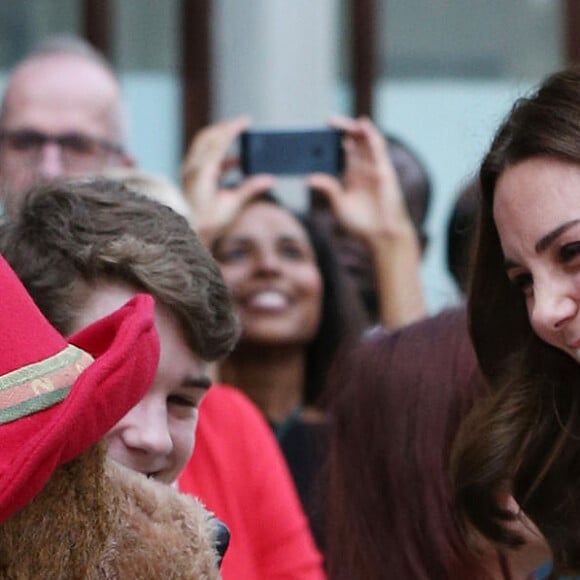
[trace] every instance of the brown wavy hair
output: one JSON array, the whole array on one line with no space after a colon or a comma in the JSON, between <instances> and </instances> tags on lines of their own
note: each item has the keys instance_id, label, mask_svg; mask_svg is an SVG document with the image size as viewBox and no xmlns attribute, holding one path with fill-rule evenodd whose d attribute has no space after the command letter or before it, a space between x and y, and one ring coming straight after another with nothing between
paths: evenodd
<instances>
[{"instance_id":1,"label":"brown wavy hair","mask_svg":"<svg viewBox=\"0 0 580 580\"><path fill-rule=\"evenodd\" d=\"M456 308L388 334L383 332L373 335L335 363L330 378L334 396L331 412L331 445L328 474L327 546L329 576L334 580L366 580L370 578L388 578L423 580L456 580L488 578L485 561L472 549L454 509L449 463L452 443L462 420L485 389L468 335L465 311Z\"/></svg>"},{"instance_id":2,"label":"brown wavy hair","mask_svg":"<svg viewBox=\"0 0 580 580\"><path fill-rule=\"evenodd\" d=\"M468 302L470 331L481 369L492 389L489 397L473 411L462 431L453 460L457 502L464 516L486 536L502 544L519 545L524 540L512 531L509 524L518 515L503 509L498 500L502 493L511 493L527 516L533 520L547 540L553 553L554 567L553 575L580 572L580 365L571 358L538 338L530 325L523 295L510 284L504 269L500 240L493 218L494 191L498 180L506 169L527 159L549 158L580 165L580 68L570 68L550 76L529 96L518 100L498 131L480 169L481 194L477 249Z\"/></svg>"},{"instance_id":3,"label":"brown wavy hair","mask_svg":"<svg viewBox=\"0 0 580 580\"><path fill-rule=\"evenodd\" d=\"M239 327L229 292L217 264L185 219L168 207L128 189L117 181L100 178L52 181L35 186L25 194L19 213L0 225L0 249L44 314L63 333L68 335L77 313L83 309L87 284L103 279L129 284L138 290L149 293L173 312L182 326L190 348L204 360L213 360L225 356L233 349L239 334Z\"/></svg>"}]
</instances>

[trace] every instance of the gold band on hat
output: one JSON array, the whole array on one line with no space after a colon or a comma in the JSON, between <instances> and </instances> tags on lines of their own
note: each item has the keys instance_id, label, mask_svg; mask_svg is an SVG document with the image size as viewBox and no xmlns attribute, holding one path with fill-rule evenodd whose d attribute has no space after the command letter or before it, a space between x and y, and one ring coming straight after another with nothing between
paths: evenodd
<instances>
[{"instance_id":1,"label":"gold band on hat","mask_svg":"<svg viewBox=\"0 0 580 580\"><path fill-rule=\"evenodd\" d=\"M0 376L0 425L13 421L50 407L64 400L78 376L95 360L86 352L72 345L69 345L60 352L46 359L20 368Z\"/></svg>"}]
</instances>

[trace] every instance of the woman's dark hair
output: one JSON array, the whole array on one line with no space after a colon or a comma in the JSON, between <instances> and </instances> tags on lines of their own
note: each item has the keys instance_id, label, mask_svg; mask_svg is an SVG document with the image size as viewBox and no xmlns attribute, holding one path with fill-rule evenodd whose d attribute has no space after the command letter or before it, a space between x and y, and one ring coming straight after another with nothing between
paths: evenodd
<instances>
[{"instance_id":1,"label":"woman's dark hair","mask_svg":"<svg viewBox=\"0 0 580 580\"><path fill-rule=\"evenodd\" d=\"M452 442L464 417L485 389L468 336L465 312L458 309L448 311L388 334L383 331L373 334L333 365L330 381L334 395L331 407L331 444L328 479L329 483L327 518L329 576L334 580L364 580L383 577L418 580L458 580L486 578L480 556L472 552L454 510L452 487L448 469Z\"/></svg>"},{"instance_id":2,"label":"woman's dark hair","mask_svg":"<svg viewBox=\"0 0 580 580\"><path fill-rule=\"evenodd\" d=\"M499 506L498 497L501 492L511 492L524 512L538 525L553 551L554 573L580 572L580 365L571 358L540 340L534 333L529 321L523 295L511 285L504 270L500 240L493 218L493 200L497 181L506 169L527 159L544 158L580 165L580 68L571 68L552 75L530 96L517 101L498 132L481 166L480 177L481 192L477 250L468 304L471 335L481 368L494 391L489 398L475 409L456 451L454 466L458 504L465 515L482 533L499 542L517 544L522 540L508 529L507 522L515 516Z\"/></svg>"},{"instance_id":3,"label":"woman's dark hair","mask_svg":"<svg viewBox=\"0 0 580 580\"><path fill-rule=\"evenodd\" d=\"M304 392L304 404L325 407L328 402L323 390L327 373L337 353L347 349L360 338L366 322L364 309L352 282L340 267L328 239L309 216L296 216L306 229L316 257L316 262L323 281L323 293L321 319L316 335L307 348L305 391Z\"/></svg>"},{"instance_id":4,"label":"woman's dark hair","mask_svg":"<svg viewBox=\"0 0 580 580\"><path fill-rule=\"evenodd\" d=\"M388 145L388 149L396 174L402 189L412 222L415 227L421 248L424 250L427 244L428 238L426 231L425 224L432 198L432 186L428 170L420 155L407 143L400 138L393 135L385 135Z\"/></svg>"},{"instance_id":5,"label":"woman's dark hair","mask_svg":"<svg viewBox=\"0 0 580 580\"><path fill-rule=\"evenodd\" d=\"M447 262L447 267L457 286L463 294L467 293L473 257L473 249L475 238L478 213L479 195L479 178L471 178L462 188L453 206L447 225L447 250L446 254Z\"/></svg>"}]
</instances>

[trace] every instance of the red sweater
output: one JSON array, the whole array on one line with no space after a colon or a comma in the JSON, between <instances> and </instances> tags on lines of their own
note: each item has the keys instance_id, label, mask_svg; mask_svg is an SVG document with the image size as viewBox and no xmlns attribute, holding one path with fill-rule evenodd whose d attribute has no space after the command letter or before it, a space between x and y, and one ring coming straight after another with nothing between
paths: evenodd
<instances>
[{"instance_id":1,"label":"red sweater","mask_svg":"<svg viewBox=\"0 0 580 580\"><path fill-rule=\"evenodd\" d=\"M200 409L194 454L179 478L179 490L199 497L228 527L231 534L231 541L222 563L221 572L223 580L325 580L321 556L316 547L283 456L269 426L256 406L238 389L224 385L214 385L204 397Z\"/></svg>"}]
</instances>

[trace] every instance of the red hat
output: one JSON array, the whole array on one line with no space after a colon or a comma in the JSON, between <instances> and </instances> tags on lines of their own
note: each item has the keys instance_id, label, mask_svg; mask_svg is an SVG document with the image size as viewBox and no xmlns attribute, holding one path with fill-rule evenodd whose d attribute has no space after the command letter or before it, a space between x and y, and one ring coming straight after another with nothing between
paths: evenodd
<instances>
[{"instance_id":1,"label":"red hat","mask_svg":"<svg viewBox=\"0 0 580 580\"><path fill-rule=\"evenodd\" d=\"M118 311L80 331L67 341L49 323L36 306L4 258L0 257L0 523L27 503L41 490L57 467L77 456L102 437L141 399L153 381L159 360L159 343L154 324L154 306L152 297L142 294L136 296Z\"/></svg>"}]
</instances>

